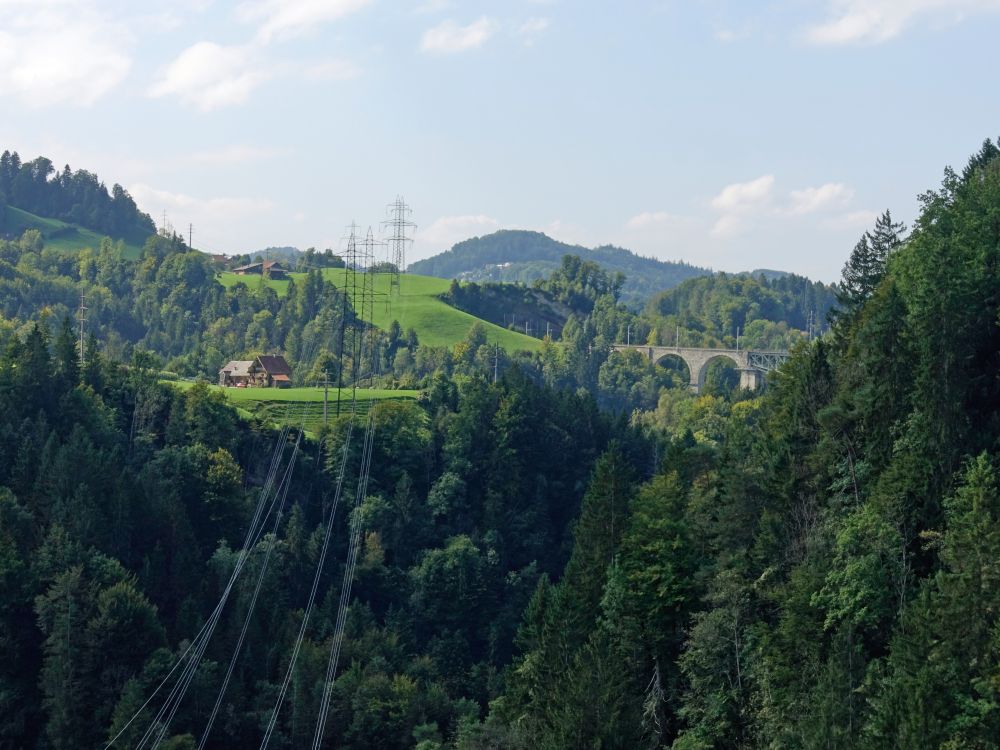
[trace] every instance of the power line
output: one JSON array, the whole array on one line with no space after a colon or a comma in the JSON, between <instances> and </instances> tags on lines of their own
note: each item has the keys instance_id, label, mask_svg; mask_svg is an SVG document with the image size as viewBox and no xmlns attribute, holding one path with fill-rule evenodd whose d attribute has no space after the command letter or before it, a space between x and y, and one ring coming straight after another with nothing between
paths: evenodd
<instances>
[{"instance_id":1,"label":"power line","mask_svg":"<svg viewBox=\"0 0 1000 750\"><path fill-rule=\"evenodd\" d=\"M366 496L370 477L375 432L377 422L376 418L379 402L373 398L369 408L354 507L350 520L350 541L347 562L342 582L337 618L327 668L325 684L312 745L313 750L320 750L329 714L332 692L343 642L352 585L360 549L361 523L360 507ZM381 359L375 345L373 326L365 326L371 341L370 351L372 358L372 387L377 390L381 375ZM368 284L370 299L369 305L374 306L373 281ZM361 308L363 313L365 304L363 291ZM370 229L366 245L371 239ZM365 274L370 280L371 274ZM368 244L370 250L374 245Z\"/></svg>"},{"instance_id":2,"label":"power line","mask_svg":"<svg viewBox=\"0 0 1000 750\"><path fill-rule=\"evenodd\" d=\"M79 358L81 371L85 364L85 333L86 313L88 309L86 305L86 296L81 294L78 312L79 331L78 335L79 339L78 343L79 349Z\"/></svg>"},{"instance_id":3,"label":"power line","mask_svg":"<svg viewBox=\"0 0 1000 750\"><path fill-rule=\"evenodd\" d=\"M166 700L146 730L138 746L141 748L153 735L171 705L182 698L182 683L194 664L196 670L196 658L199 651L203 651L203 645L211 636L210 630L214 630L214 626L245 563L247 552L266 516L264 510L273 489L280 461L286 443L288 428L284 427L280 432L273 451L266 481L261 490L256 508L245 538L242 550L228 582L215 608L206 622L185 649L174 665L145 702L129 719L115 737L110 740L105 749L110 749L135 721L171 679L174 673L181 665L185 664L181 677L171 690Z\"/></svg>"},{"instance_id":4,"label":"power line","mask_svg":"<svg viewBox=\"0 0 1000 750\"><path fill-rule=\"evenodd\" d=\"M272 736L290 684L315 602L318 588L328 552L337 508L342 495L350 448L357 414L358 396L358 383L362 374L361 364L365 356L365 341L369 341L369 352L374 361L373 372L377 372L378 364L374 343L373 328L366 318L365 312L372 313L374 302L373 276L370 270L374 265L374 249L379 243L375 241L370 227L364 241L357 242L356 226L352 225L349 246L352 269L352 295L359 325L352 328L352 386L351 413L341 459L333 505L324 535L324 539L303 618L293 646L288 666L259 748L266 748ZM367 476L370 471L375 403L369 409L361 459L361 466L355 501L356 510L367 489ZM349 552L345 576L353 576L353 567L357 558L357 546L355 542ZM360 519L355 511L350 521L352 541L359 533L358 526ZM357 270L363 270L359 297ZM345 593L342 583L342 598ZM348 583L347 594L348 598L350 589ZM332 667L336 670L336 660Z\"/></svg>"}]
</instances>

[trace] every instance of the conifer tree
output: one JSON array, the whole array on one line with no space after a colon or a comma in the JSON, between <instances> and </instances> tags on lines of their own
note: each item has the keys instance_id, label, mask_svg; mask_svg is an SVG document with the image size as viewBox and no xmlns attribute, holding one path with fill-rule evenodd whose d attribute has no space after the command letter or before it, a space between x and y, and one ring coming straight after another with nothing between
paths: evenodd
<instances>
[{"instance_id":1,"label":"conifer tree","mask_svg":"<svg viewBox=\"0 0 1000 750\"><path fill-rule=\"evenodd\" d=\"M873 230L865 232L855 246L842 271L842 280L837 294L838 310L835 316L852 319L864 303L869 299L884 276L888 259L903 242L902 234L906 231L904 224L893 221L888 209L877 220Z\"/></svg>"}]
</instances>

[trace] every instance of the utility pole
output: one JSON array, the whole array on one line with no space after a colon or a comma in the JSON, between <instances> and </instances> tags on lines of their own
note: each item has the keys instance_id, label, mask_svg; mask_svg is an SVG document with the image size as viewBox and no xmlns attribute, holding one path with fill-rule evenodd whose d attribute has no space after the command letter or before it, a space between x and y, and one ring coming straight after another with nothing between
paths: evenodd
<instances>
[{"instance_id":1,"label":"utility pole","mask_svg":"<svg viewBox=\"0 0 1000 750\"><path fill-rule=\"evenodd\" d=\"M551 325L549 321L546 321L546 337L547 339L551 339Z\"/></svg>"},{"instance_id":2,"label":"utility pole","mask_svg":"<svg viewBox=\"0 0 1000 750\"><path fill-rule=\"evenodd\" d=\"M494 367L494 386L497 382L498 378L499 350L499 344L498 340L495 344Z\"/></svg>"},{"instance_id":3,"label":"utility pole","mask_svg":"<svg viewBox=\"0 0 1000 750\"><path fill-rule=\"evenodd\" d=\"M627 329L627 343L626 341L627 346L630 346L631 326L631 324L628 324Z\"/></svg>"},{"instance_id":4,"label":"utility pole","mask_svg":"<svg viewBox=\"0 0 1000 750\"><path fill-rule=\"evenodd\" d=\"M189 249L193 249L192 241L193 229L193 224L189 222L189 238L188 247Z\"/></svg>"},{"instance_id":5,"label":"utility pole","mask_svg":"<svg viewBox=\"0 0 1000 750\"><path fill-rule=\"evenodd\" d=\"M676 326L675 339L675 348L679 349L679 325Z\"/></svg>"},{"instance_id":6,"label":"utility pole","mask_svg":"<svg viewBox=\"0 0 1000 750\"><path fill-rule=\"evenodd\" d=\"M739 351L740 339L740 327L738 326L736 330L736 349L737 353Z\"/></svg>"},{"instance_id":7,"label":"utility pole","mask_svg":"<svg viewBox=\"0 0 1000 750\"><path fill-rule=\"evenodd\" d=\"M78 312L79 330L79 356L81 370L85 362L85 332L86 312L88 308L86 306L86 297L82 293L80 299L80 304Z\"/></svg>"},{"instance_id":8,"label":"utility pole","mask_svg":"<svg viewBox=\"0 0 1000 750\"><path fill-rule=\"evenodd\" d=\"M324 373L324 390L323 413L323 418L324 426L326 426L328 422L328 397L329 377L328 372L325 368Z\"/></svg>"}]
</instances>

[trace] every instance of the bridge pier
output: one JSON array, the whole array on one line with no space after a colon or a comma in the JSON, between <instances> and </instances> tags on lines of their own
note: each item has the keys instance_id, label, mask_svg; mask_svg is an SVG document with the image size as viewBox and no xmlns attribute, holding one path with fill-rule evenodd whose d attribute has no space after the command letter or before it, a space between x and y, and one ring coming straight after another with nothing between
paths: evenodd
<instances>
[{"instance_id":1,"label":"bridge pier","mask_svg":"<svg viewBox=\"0 0 1000 750\"><path fill-rule=\"evenodd\" d=\"M740 379L739 388L749 390L757 390L763 386L764 379L764 375L763 371L756 369L740 369Z\"/></svg>"}]
</instances>

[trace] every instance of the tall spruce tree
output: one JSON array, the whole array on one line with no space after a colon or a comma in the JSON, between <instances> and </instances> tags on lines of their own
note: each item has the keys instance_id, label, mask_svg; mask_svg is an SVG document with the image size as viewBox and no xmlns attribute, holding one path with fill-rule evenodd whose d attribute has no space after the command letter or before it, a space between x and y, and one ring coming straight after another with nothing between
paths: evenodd
<instances>
[{"instance_id":1,"label":"tall spruce tree","mask_svg":"<svg viewBox=\"0 0 1000 750\"><path fill-rule=\"evenodd\" d=\"M886 210L876 221L874 229L864 233L855 246L842 271L842 279L837 296L838 308L834 317L851 320L873 293L885 275L888 259L901 246L906 228L904 224L893 221L890 211Z\"/></svg>"}]
</instances>

